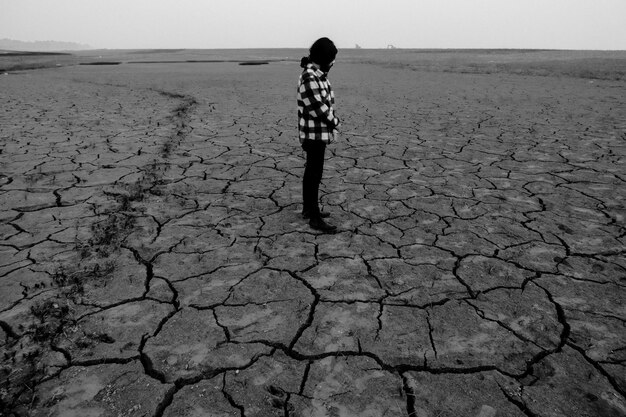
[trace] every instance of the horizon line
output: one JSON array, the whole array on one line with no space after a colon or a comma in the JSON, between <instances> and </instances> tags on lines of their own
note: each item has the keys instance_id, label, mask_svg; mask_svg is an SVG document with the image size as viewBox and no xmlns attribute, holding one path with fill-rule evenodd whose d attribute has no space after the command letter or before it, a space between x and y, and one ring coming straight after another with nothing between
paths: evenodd
<instances>
[{"instance_id":1,"label":"horizon line","mask_svg":"<svg viewBox=\"0 0 626 417\"><path fill-rule=\"evenodd\" d=\"M626 52L626 49L597 49L581 48L517 47L395 47L391 48L387 47L338 47L339 50L389 50L387 51L402 50L433 51L475 51L479 50L502 51L576 51L619 52ZM55 49L32 51L28 51L17 49L0 49L0 51L23 52L52 52L50 51L65 52L110 51L133 51L137 50L146 51L173 51L196 50L301 50L308 50L308 47L209 47L205 48L187 47L129 47L119 48L97 47L92 47L84 49Z\"/></svg>"}]
</instances>

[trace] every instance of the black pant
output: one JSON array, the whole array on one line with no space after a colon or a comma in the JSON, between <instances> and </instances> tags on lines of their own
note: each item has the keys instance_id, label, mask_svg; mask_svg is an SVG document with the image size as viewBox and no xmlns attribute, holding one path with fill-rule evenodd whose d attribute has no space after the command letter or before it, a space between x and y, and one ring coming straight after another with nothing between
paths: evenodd
<instances>
[{"instance_id":1,"label":"black pant","mask_svg":"<svg viewBox=\"0 0 626 417\"><path fill-rule=\"evenodd\" d=\"M322 177L324 162L324 156L326 147L326 143L320 140L305 140L302 145L307 154L304 174L303 179L303 211L309 214L311 218L318 218L320 212L318 203L319 197L319 187Z\"/></svg>"}]
</instances>

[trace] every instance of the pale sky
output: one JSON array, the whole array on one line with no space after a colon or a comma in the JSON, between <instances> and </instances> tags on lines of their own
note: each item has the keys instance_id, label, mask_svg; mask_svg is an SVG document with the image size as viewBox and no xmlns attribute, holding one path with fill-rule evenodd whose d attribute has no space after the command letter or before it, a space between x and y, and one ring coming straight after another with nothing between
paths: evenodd
<instances>
[{"instance_id":1,"label":"pale sky","mask_svg":"<svg viewBox=\"0 0 626 417\"><path fill-rule=\"evenodd\" d=\"M383 48L390 44L400 48L525 48L626 50L626 0L287 0L0 0L0 37L24 41L47 40L78 42L97 48L307 48L316 39L324 35L333 39L339 48L351 48L358 44L365 48Z\"/></svg>"}]
</instances>

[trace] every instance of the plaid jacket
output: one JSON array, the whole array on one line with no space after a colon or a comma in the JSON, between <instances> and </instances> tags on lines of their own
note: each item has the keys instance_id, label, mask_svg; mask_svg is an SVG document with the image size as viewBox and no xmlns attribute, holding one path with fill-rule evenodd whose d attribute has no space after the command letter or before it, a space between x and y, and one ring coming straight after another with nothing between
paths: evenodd
<instances>
[{"instance_id":1,"label":"plaid jacket","mask_svg":"<svg viewBox=\"0 0 626 417\"><path fill-rule=\"evenodd\" d=\"M299 137L301 144L305 139L320 140L329 143L333 138L332 132L340 123L334 112L334 94L330 83L322 71L312 64L308 64L300 76L299 81L297 100L298 108L298 119Z\"/></svg>"}]
</instances>

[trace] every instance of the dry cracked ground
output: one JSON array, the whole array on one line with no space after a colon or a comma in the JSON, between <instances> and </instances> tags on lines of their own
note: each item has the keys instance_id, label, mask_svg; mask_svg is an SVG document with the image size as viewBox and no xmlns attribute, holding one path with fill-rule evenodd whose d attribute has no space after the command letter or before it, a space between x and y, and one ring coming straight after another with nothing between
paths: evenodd
<instances>
[{"instance_id":1,"label":"dry cracked ground","mask_svg":"<svg viewBox=\"0 0 626 417\"><path fill-rule=\"evenodd\" d=\"M345 63L331 73L344 126L341 139L329 147L321 201L340 231L330 236L312 231L299 214L303 156L295 132L295 89L299 68L293 61L241 67L235 63L153 64L63 68L0 75L1 123L0 313L2 414L41 416L474 416L626 416L625 204L626 108L623 82L573 78L424 72Z\"/></svg>"}]
</instances>

